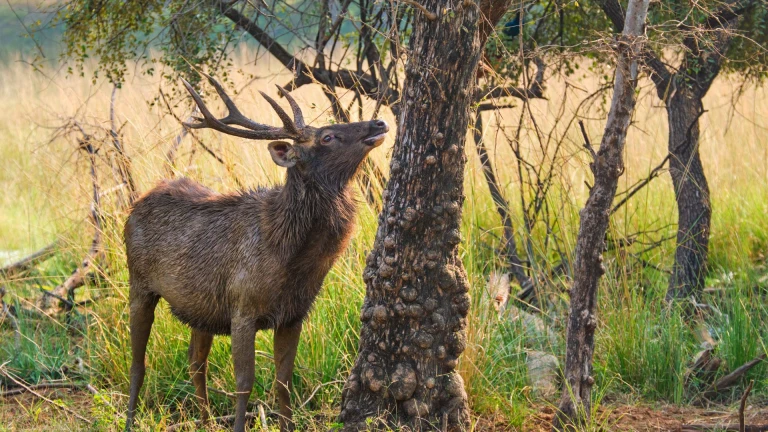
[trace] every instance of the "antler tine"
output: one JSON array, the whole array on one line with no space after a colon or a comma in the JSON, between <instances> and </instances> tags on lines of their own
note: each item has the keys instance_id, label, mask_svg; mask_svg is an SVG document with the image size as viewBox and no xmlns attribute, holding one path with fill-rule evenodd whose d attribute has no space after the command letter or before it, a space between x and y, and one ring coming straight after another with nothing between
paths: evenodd
<instances>
[{"instance_id":1,"label":"antler tine","mask_svg":"<svg viewBox=\"0 0 768 432\"><path fill-rule=\"evenodd\" d=\"M300 108L293 97L289 93L287 90L279 85L276 85L280 93L286 98L290 105L294 116L294 123L298 129L304 128L306 126L301 109Z\"/></svg>"},{"instance_id":2,"label":"antler tine","mask_svg":"<svg viewBox=\"0 0 768 432\"><path fill-rule=\"evenodd\" d=\"M300 133L296 125L292 119L288 115L279 105L276 101L263 92L260 91L261 95L263 96L276 112L280 118L283 123L286 130L292 132L298 136Z\"/></svg>"},{"instance_id":3,"label":"antler tine","mask_svg":"<svg viewBox=\"0 0 768 432\"><path fill-rule=\"evenodd\" d=\"M202 75L207 78L209 82L214 88L219 96L225 104L228 110L228 114L227 117L220 119L220 121L225 124L233 124L256 130L273 128L270 126L254 122L243 115L225 91L221 84L211 76L203 72L198 72Z\"/></svg>"},{"instance_id":4,"label":"antler tine","mask_svg":"<svg viewBox=\"0 0 768 432\"><path fill-rule=\"evenodd\" d=\"M183 126L193 129L197 129L210 128L227 134L249 139L271 139L292 138L296 138L296 133L286 129L257 124L239 115L248 122L236 122L229 116L225 118L226 122L218 119L208 109L200 96L187 80L182 79L183 83L195 102L203 117L195 117L198 123L183 122ZM230 122L239 126L250 127L249 123L256 126L251 129L242 129L230 126ZM227 101L231 103L231 99L222 97L229 108ZM235 107L235 112L239 113Z\"/></svg>"},{"instance_id":5,"label":"antler tine","mask_svg":"<svg viewBox=\"0 0 768 432\"><path fill-rule=\"evenodd\" d=\"M200 96L188 81L182 78L181 80L185 87L192 97L198 108L203 116L203 118L195 117L198 123L181 122L186 127L196 129L211 127L209 119L215 118L214 117L207 108L205 104Z\"/></svg>"}]
</instances>

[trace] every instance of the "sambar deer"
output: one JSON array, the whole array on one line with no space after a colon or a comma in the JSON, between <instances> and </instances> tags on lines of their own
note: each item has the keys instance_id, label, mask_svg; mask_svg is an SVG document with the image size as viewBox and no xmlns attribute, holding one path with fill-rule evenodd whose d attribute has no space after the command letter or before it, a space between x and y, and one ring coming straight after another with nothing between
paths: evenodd
<instances>
[{"instance_id":1,"label":"sambar deer","mask_svg":"<svg viewBox=\"0 0 768 432\"><path fill-rule=\"evenodd\" d=\"M333 125L317 128L306 125L300 107L285 89L277 86L293 110L293 119L270 97L262 93L282 121L282 128L257 123L243 116L218 82L206 75L228 109L228 116L218 119L209 111L199 94L184 81L202 116L186 128L207 128L246 139L289 139L295 142L275 141L268 144L269 153L276 164L287 169L286 183L280 186L227 194L216 193L188 179L164 182L137 201L126 223L124 231L130 282L130 325L132 356L130 391L126 430L132 427L139 391L144 381L146 348L154 318L154 310L160 298L165 299L174 315L192 328L188 354L195 393L201 403L203 421L208 419L206 377L208 356L214 335L231 335L237 396L234 431L244 431L247 404L254 382L254 344L256 331L274 328L274 353L281 431L293 429L290 395L291 378L302 324L332 265L345 248L353 228L356 207L351 184L360 164L371 150L381 144L390 127L382 120Z\"/></svg>"}]
</instances>

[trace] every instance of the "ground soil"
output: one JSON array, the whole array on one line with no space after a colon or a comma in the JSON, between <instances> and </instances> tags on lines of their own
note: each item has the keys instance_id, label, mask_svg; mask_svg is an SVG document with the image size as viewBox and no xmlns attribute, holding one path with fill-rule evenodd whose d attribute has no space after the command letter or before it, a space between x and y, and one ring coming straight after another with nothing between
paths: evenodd
<instances>
[{"instance_id":1,"label":"ground soil","mask_svg":"<svg viewBox=\"0 0 768 432\"><path fill-rule=\"evenodd\" d=\"M738 427L738 403L728 406L720 405L705 407L699 407L668 405L607 405L600 408L594 423L599 426L598 430L629 432L679 432L687 430L683 426L690 425L710 426L713 431L723 430L727 427ZM110 430L116 427L107 425L89 425L76 419L66 412L31 394L26 393L10 397L0 398L0 431L33 431ZM42 395L52 400L60 401L70 409L87 418L92 418L93 396L88 392L63 389L39 390ZM531 410L531 414L524 421L520 432L542 432L551 430L551 421L555 412L553 406L541 406ZM501 417L483 416L474 418L474 432L509 432L516 431ZM746 425L768 425L768 401L751 401L745 411Z\"/></svg>"},{"instance_id":2,"label":"ground soil","mask_svg":"<svg viewBox=\"0 0 768 432\"><path fill-rule=\"evenodd\" d=\"M599 408L597 417L593 421L598 430L630 432L675 432L686 431L685 427L694 425L711 427L714 432L734 427L738 429L738 404L731 406L715 406L704 408L688 406L664 405L653 406L643 405L609 405ZM521 432L551 432L551 423L556 409L548 405L533 412L524 422ZM761 406L751 405L745 409L745 425L765 425L768 429L768 403ZM501 419L479 418L475 430L485 432L509 431L511 428Z\"/></svg>"}]
</instances>

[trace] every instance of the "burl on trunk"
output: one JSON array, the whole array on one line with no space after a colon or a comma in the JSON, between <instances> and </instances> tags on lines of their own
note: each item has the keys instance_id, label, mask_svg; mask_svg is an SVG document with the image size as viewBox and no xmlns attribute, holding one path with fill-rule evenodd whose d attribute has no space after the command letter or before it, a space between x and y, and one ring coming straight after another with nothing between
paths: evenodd
<instances>
[{"instance_id":1,"label":"burl on trunk","mask_svg":"<svg viewBox=\"0 0 768 432\"><path fill-rule=\"evenodd\" d=\"M348 430L366 429L372 419L374 425L415 430L457 430L466 426L469 414L463 380L456 370L459 356L466 348L466 317L470 304L469 287L466 274L458 255L465 161L464 147L478 63L488 34L509 6L509 1L433 1L421 1L411 35L404 90L404 105L390 167L391 177L384 194L384 204L373 249L367 258L364 275L367 291L361 314L362 325L358 357L344 388L340 419Z\"/></svg>"}]
</instances>

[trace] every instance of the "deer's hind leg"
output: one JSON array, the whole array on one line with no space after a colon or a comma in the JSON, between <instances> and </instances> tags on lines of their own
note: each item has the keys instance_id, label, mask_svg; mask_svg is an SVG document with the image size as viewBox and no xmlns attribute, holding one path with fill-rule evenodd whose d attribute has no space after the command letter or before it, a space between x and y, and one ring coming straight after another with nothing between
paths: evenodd
<instances>
[{"instance_id":1,"label":"deer's hind leg","mask_svg":"<svg viewBox=\"0 0 768 432\"><path fill-rule=\"evenodd\" d=\"M139 393L144 381L145 373L145 362L146 348L154 319L154 311L160 297L139 287L135 281L131 279L130 298L130 331L132 355L132 362L130 370L130 393L125 431L131 430Z\"/></svg>"},{"instance_id":2,"label":"deer's hind leg","mask_svg":"<svg viewBox=\"0 0 768 432\"><path fill-rule=\"evenodd\" d=\"M192 329L191 339L188 352L191 379L195 387L195 393L201 408L202 420L207 421L209 417L207 386L206 380L207 376L207 360L211 347L213 339L213 335L209 333Z\"/></svg>"}]
</instances>

